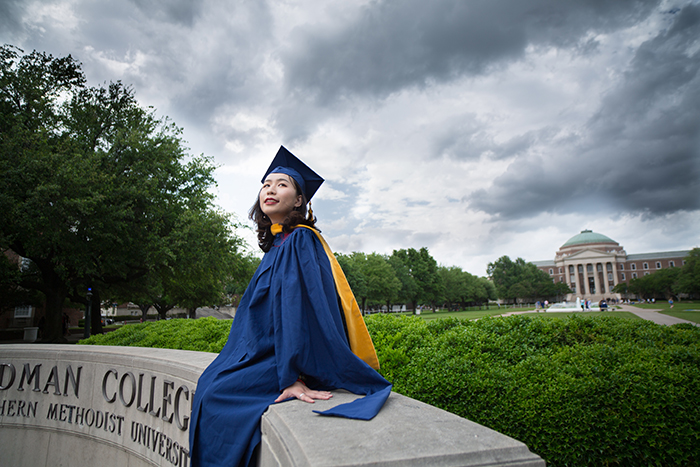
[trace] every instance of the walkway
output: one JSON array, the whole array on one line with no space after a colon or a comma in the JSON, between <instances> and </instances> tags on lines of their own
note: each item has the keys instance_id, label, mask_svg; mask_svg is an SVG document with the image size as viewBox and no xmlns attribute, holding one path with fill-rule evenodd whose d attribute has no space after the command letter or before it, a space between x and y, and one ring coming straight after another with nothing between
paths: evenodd
<instances>
[{"instance_id":1,"label":"walkway","mask_svg":"<svg viewBox=\"0 0 700 467\"><path fill-rule=\"evenodd\" d=\"M630 312L644 319L649 320L662 325L671 325L683 323L688 323L697 326L700 324L657 312L661 310L647 309L641 309L628 305L619 305L622 311Z\"/></svg>"},{"instance_id":2,"label":"walkway","mask_svg":"<svg viewBox=\"0 0 700 467\"><path fill-rule=\"evenodd\" d=\"M691 324L696 326L700 326L698 323L659 313L660 309L640 309L633 306L616 304L612 307L619 307L619 310L613 309L610 311L623 311L635 314L641 318L647 320L663 325L671 325L683 323ZM533 313L534 311L530 310L528 311L522 311L506 312L500 316L509 316L518 314Z\"/></svg>"}]
</instances>

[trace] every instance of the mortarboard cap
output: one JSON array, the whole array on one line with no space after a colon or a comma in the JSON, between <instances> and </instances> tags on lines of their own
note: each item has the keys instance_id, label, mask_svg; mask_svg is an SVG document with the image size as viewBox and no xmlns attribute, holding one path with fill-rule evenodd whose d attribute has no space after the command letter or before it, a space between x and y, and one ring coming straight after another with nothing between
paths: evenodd
<instances>
[{"instance_id":1,"label":"mortarboard cap","mask_svg":"<svg viewBox=\"0 0 700 467\"><path fill-rule=\"evenodd\" d=\"M270 173L283 173L293 178L299 185L307 200L310 201L313 196L324 181L324 179L317 174L299 159L290 152L284 146L280 146L280 148L261 181L263 183Z\"/></svg>"}]
</instances>

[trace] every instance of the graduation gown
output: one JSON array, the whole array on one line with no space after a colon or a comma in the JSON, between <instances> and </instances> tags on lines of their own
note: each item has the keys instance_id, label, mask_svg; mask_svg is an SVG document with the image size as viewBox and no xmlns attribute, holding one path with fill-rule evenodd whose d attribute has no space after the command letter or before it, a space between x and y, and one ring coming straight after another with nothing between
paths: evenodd
<instances>
[{"instance_id":1,"label":"graduation gown","mask_svg":"<svg viewBox=\"0 0 700 467\"><path fill-rule=\"evenodd\" d=\"M377 414L391 391L391 385L375 370L353 353L348 342L331 263L315 230L297 227L291 234L276 234L273 246L264 256L239 304L226 346L200 377L194 397L190 430L190 450L192 467L217 466L247 466L260 439L260 418L268 406L274 402L283 389L293 384L303 374L310 389L344 389L366 397L338 406L320 414L369 420Z\"/></svg>"}]
</instances>

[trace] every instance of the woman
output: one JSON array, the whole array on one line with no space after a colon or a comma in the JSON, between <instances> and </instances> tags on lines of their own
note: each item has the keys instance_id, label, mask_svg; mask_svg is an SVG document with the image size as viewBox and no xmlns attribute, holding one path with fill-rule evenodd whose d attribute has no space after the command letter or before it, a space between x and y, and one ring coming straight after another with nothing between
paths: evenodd
<instances>
[{"instance_id":1,"label":"woman","mask_svg":"<svg viewBox=\"0 0 700 467\"><path fill-rule=\"evenodd\" d=\"M324 180L282 146L262 180L263 184L249 217L257 224L259 245L265 254L239 305L226 346L200 377L194 398L190 431L190 451L193 467L250 465L260 440L260 417L270 404L295 399L308 403L332 398L329 389L340 388L366 396L348 404L337 406L320 414L368 420L376 415L391 391L391 385L377 373L378 365L375 352L355 300L335 258L314 226L315 220L311 212L307 215L306 205Z\"/></svg>"}]
</instances>

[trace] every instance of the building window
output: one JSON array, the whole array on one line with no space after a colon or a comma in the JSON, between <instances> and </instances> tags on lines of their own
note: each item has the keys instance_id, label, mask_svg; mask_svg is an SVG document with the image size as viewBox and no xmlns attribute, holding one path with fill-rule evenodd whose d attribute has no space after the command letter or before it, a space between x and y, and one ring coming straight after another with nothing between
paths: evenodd
<instances>
[{"instance_id":1,"label":"building window","mask_svg":"<svg viewBox=\"0 0 700 467\"><path fill-rule=\"evenodd\" d=\"M636 270L636 263L632 263L631 266L631 270Z\"/></svg>"},{"instance_id":2,"label":"building window","mask_svg":"<svg viewBox=\"0 0 700 467\"><path fill-rule=\"evenodd\" d=\"M621 274L621 280L624 281L626 280L626 277L624 272L622 273Z\"/></svg>"},{"instance_id":3,"label":"building window","mask_svg":"<svg viewBox=\"0 0 700 467\"><path fill-rule=\"evenodd\" d=\"M571 275L570 276L570 281L572 284L575 283L575 275L573 274Z\"/></svg>"},{"instance_id":4,"label":"building window","mask_svg":"<svg viewBox=\"0 0 700 467\"><path fill-rule=\"evenodd\" d=\"M549 274L552 275L553 275L553 268L549 268Z\"/></svg>"},{"instance_id":5,"label":"building window","mask_svg":"<svg viewBox=\"0 0 700 467\"><path fill-rule=\"evenodd\" d=\"M682 265L685 265L686 264L686 260L682 260Z\"/></svg>"},{"instance_id":6,"label":"building window","mask_svg":"<svg viewBox=\"0 0 700 467\"><path fill-rule=\"evenodd\" d=\"M649 268L648 263L644 262L643 265L643 269L648 270Z\"/></svg>"},{"instance_id":7,"label":"building window","mask_svg":"<svg viewBox=\"0 0 700 467\"><path fill-rule=\"evenodd\" d=\"M619 267L620 270L624 270L624 264L620 264Z\"/></svg>"},{"instance_id":8,"label":"building window","mask_svg":"<svg viewBox=\"0 0 700 467\"><path fill-rule=\"evenodd\" d=\"M662 267L661 262L656 262L656 267L657 269L661 269Z\"/></svg>"},{"instance_id":9,"label":"building window","mask_svg":"<svg viewBox=\"0 0 700 467\"><path fill-rule=\"evenodd\" d=\"M560 267L558 269L559 274L562 274L563 273L563 269L564 268Z\"/></svg>"},{"instance_id":10,"label":"building window","mask_svg":"<svg viewBox=\"0 0 700 467\"><path fill-rule=\"evenodd\" d=\"M611 263L607 263L606 268L607 271L610 272L613 270L612 264Z\"/></svg>"},{"instance_id":11,"label":"building window","mask_svg":"<svg viewBox=\"0 0 700 467\"><path fill-rule=\"evenodd\" d=\"M612 273L608 273L608 279L609 281L613 281L613 275Z\"/></svg>"},{"instance_id":12,"label":"building window","mask_svg":"<svg viewBox=\"0 0 700 467\"><path fill-rule=\"evenodd\" d=\"M638 273L634 272L632 274L632 279L636 279L637 278L637 274Z\"/></svg>"},{"instance_id":13,"label":"building window","mask_svg":"<svg viewBox=\"0 0 700 467\"><path fill-rule=\"evenodd\" d=\"M572 291L572 293L574 293L575 295L576 291L576 286L572 283L570 287Z\"/></svg>"},{"instance_id":14,"label":"building window","mask_svg":"<svg viewBox=\"0 0 700 467\"><path fill-rule=\"evenodd\" d=\"M575 272L574 267L575 266L571 265L569 267L569 273L572 274Z\"/></svg>"},{"instance_id":15,"label":"building window","mask_svg":"<svg viewBox=\"0 0 700 467\"><path fill-rule=\"evenodd\" d=\"M19 306L15 307L14 316L16 318L31 318L31 315L32 307L28 305L26 306Z\"/></svg>"},{"instance_id":16,"label":"building window","mask_svg":"<svg viewBox=\"0 0 700 467\"><path fill-rule=\"evenodd\" d=\"M675 265L674 261L669 261L669 267L675 267Z\"/></svg>"},{"instance_id":17,"label":"building window","mask_svg":"<svg viewBox=\"0 0 700 467\"><path fill-rule=\"evenodd\" d=\"M588 273L592 273L593 271L593 266L592 264L588 264L587 267L587 271Z\"/></svg>"},{"instance_id":18,"label":"building window","mask_svg":"<svg viewBox=\"0 0 700 467\"><path fill-rule=\"evenodd\" d=\"M644 272L644 276L646 276L650 274L648 271L646 272Z\"/></svg>"},{"instance_id":19,"label":"building window","mask_svg":"<svg viewBox=\"0 0 700 467\"><path fill-rule=\"evenodd\" d=\"M583 265L578 265L578 271L579 273L583 273Z\"/></svg>"},{"instance_id":20,"label":"building window","mask_svg":"<svg viewBox=\"0 0 700 467\"><path fill-rule=\"evenodd\" d=\"M598 272L602 272L603 270L602 264L598 263L596 266L597 273Z\"/></svg>"}]
</instances>

